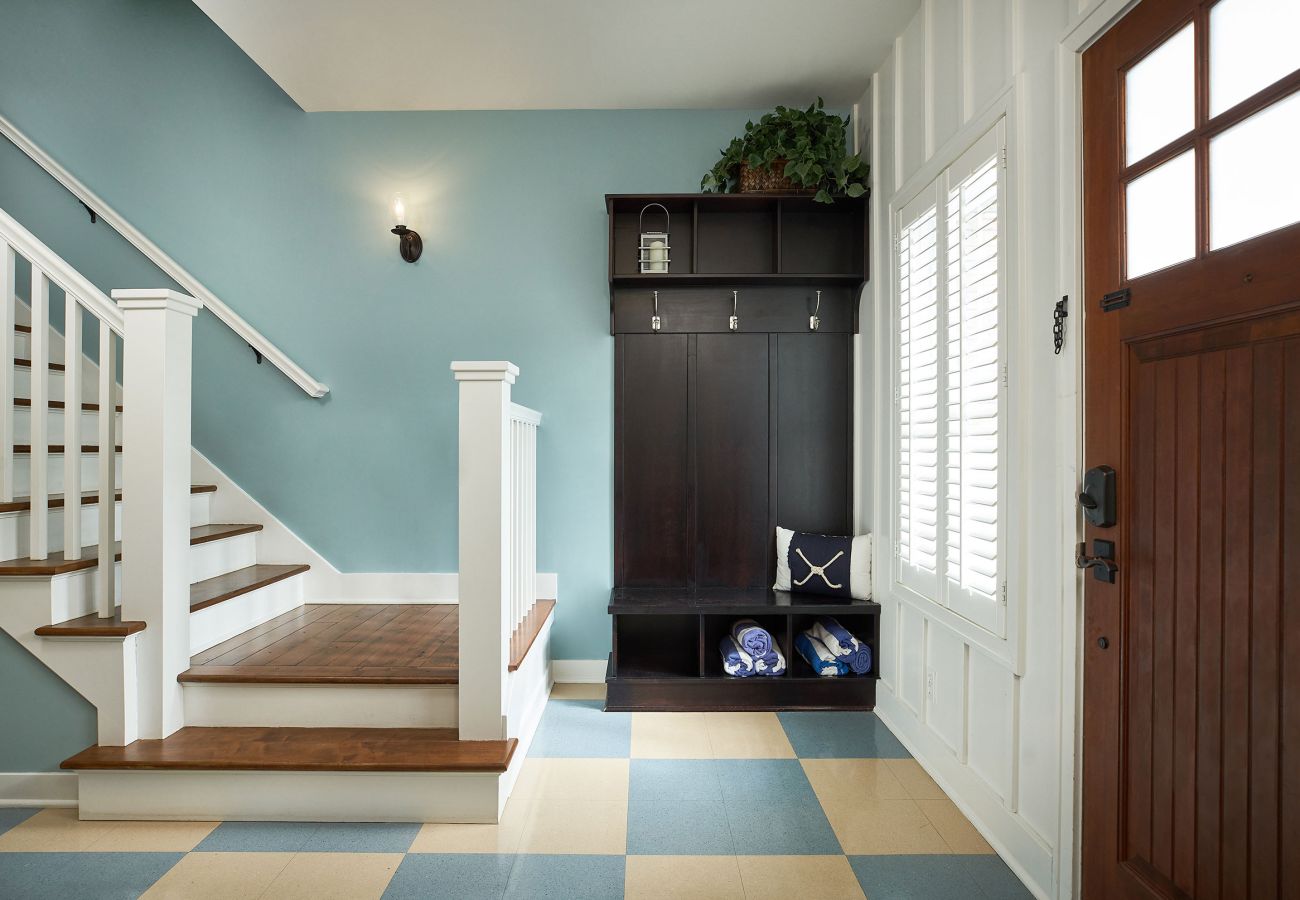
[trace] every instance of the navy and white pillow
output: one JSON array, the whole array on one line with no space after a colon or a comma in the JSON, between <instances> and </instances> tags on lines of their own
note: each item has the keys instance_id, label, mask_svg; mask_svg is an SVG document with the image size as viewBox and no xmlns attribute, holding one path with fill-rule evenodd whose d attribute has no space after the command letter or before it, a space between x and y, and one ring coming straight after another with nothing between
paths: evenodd
<instances>
[{"instance_id":1,"label":"navy and white pillow","mask_svg":"<svg viewBox=\"0 0 1300 900\"><path fill-rule=\"evenodd\" d=\"M846 599L871 599L871 535L849 536L832 536L792 531L778 526L776 530L776 548L777 562L774 589L778 590L834 596Z\"/></svg>"}]
</instances>

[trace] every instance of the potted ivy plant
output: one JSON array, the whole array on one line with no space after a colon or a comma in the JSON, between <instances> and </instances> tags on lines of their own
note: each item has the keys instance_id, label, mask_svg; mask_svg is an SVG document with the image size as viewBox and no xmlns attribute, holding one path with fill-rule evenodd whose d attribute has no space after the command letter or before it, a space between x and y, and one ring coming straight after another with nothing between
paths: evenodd
<instances>
[{"instance_id":1,"label":"potted ivy plant","mask_svg":"<svg viewBox=\"0 0 1300 900\"><path fill-rule=\"evenodd\" d=\"M739 193L762 192L812 193L817 202L832 203L835 195L859 197L866 193L869 165L856 155L847 152L845 134L850 120L825 111L821 97L805 110L779 106L756 122L747 122L744 135L733 139L719 160L700 182L704 192Z\"/></svg>"}]
</instances>

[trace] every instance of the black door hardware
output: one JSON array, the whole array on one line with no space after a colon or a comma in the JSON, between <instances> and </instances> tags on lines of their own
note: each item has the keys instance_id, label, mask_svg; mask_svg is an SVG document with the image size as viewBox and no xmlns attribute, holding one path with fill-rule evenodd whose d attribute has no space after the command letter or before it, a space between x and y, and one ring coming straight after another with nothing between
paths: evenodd
<instances>
[{"instance_id":1,"label":"black door hardware","mask_svg":"<svg viewBox=\"0 0 1300 900\"><path fill-rule=\"evenodd\" d=\"M1108 639L1104 636L1098 638L1097 644L1100 649L1104 650L1108 649L1109 643Z\"/></svg>"},{"instance_id":2,"label":"black door hardware","mask_svg":"<svg viewBox=\"0 0 1300 900\"><path fill-rule=\"evenodd\" d=\"M1113 468L1106 466L1100 466L1089 469L1084 476L1082 492L1078 496L1078 502L1083 509L1085 518L1090 525L1105 528L1114 527L1116 520L1116 474Z\"/></svg>"},{"instance_id":3,"label":"black door hardware","mask_svg":"<svg viewBox=\"0 0 1300 900\"><path fill-rule=\"evenodd\" d=\"M1059 355L1062 351L1064 340L1064 320L1068 315L1067 307L1068 303L1068 296L1064 296L1056 302L1053 314L1053 336L1054 354Z\"/></svg>"},{"instance_id":4,"label":"black door hardware","mask_svg":"<svg viewBox=\"0 0 1300 900\"><path fill-rule=\"evenodd\" d=\"M1095 580L1112 584L1116 582L1118 567L1114 561L1115 543L1110 541L1094 539L1092 556L1087 554L1086 543L1078 543L1076 551L1076 566L1081 569L1092 569Z\"/></svg>"},{"instance_id":5,"label":"black door hardware","mask_svg":"<svg viewBox=\"0 0 1300 900\"><path fill-rule=\"evenodd\" d=\"M1126 288L1121 290L1109 293L1104 296L1100 302L1100 307L1102 312L1109 312L1124 308L1129 306L1131 302L1131 291Z\"/></svg>"}]
</instances>

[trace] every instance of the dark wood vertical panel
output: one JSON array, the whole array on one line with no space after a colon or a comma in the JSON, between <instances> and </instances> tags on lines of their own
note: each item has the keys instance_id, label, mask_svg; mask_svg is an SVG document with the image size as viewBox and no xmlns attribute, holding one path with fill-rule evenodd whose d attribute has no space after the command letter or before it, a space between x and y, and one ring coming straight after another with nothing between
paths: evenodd
<instances>
[{"instance_id":1,"label":"dark wood vertical panel","mask_svg":"<svg viewBox=\"0 0 1300 900\"><path fill-rule=\"evenodd\" d=\"M1173 785L1174 731L1173 727L1175 615L1178 599L1175 593L1176 557L1175 553L1177 412L1176 400L1178 372L1175 360L1164 360L1156 364L1156 399L1154 473L1154 549L1152 563L1152 630L1153 652L1152 670L1151 849L1149 863L1167 878L1172 871Z\"/></svg>"},{"instance_id":2,"label":"dark wood vertical panel","mask_svg":"<svg viewBox=\"0 0 1300 900\"><path fill-rule=\"evenodd\" d=\"M619 487L622 499L617 530L622 567L619 583L629 586L678 586L686 584L691 568L692 550L687 541L687 337L683 335L625 335L620 338L616 367L622 376L616 453L621 459L622 478Z\"/></svg>"},{"instance_id":3,"label":"dark wood vertical panel","mask_svg":"<svg viewBox=\"0 0 1300 900\"><path fill-rule=\"evenodd\" d=\"M1255 346L1253 398L1253 485L1251 625L1250 682L1250 895L1262 897L1277 897L1278 840L1279 686L1279 640L1281 620L1279 607L1281 462L1282 382L1282 343L1272 342Z\"/></svg>"},{"instance_id":4,"label":"dark wood vertical panel","mask_svg":"<svg viewBox=\"0 0 1300 900\"><path fill-rule=\"evenodd\" d=\"M1126 704L1129 727L1126 737L1127 757L1125 798L1127 803L1126 857L1149 858L1151 844L1152 674L1153 652L1152 614L1153 594L1152 573L1154 521L1154 452L1156 374L1153 365L1137 363L1132 367L1131 410L1132 445L1130 467L1134 474L1131 494L1133 506L1131 546L1126 554L1131 570L1127 653Z\"/></svg>"},{"instance_id":5,"label":"dark wood vertical panel","mask_svg":"<svg viewBox=\"0 0 1300 900\"><path fill-rule=\"evenodd\" d=\"M1224 529L1222 513L1225 490L1225 354L1219 351L1203 357L1200 373L1200 393L1202 404L1199 423L1199 499L1205 514L1198 516L1199 535L1197 561L1199 597L1198 633L1197 638L1198 712L1196 738L1196 874L1194 895L1203 900L1216 900L1219 896L1219 865L1222 702Z\"/></svg>"},{"instance_id":6,"label":"dark wood vertical panel","mask_svg":"<svg viewBox=\"0 0 1300 900\"><path fill-rule=\"evenodd\" d=\"M1196 828L1196 736L1198 677L1198 582L1199 460L1200 408L1203 401L1200 390L1199 361L1195 356L1176 359L1177 407L1176 411L1175 548L1176 567L1174 589L1171 598L1174 607L1173 754L1169 764L1172 771L1172 816L1173 838L1171 876L1175 884L1190 896L1195 890Z\"/></svg>"},{"instance_id":7,"label":"dark wood vertical panel","mask_svg":"<svg viewBox=\"0 0 1300 900\"><path fill-rule=\"evenodd\" d=\"M763 388L768 379L768 336L761 334L699 334L696 364L695 394L697 406L694 448L697 471L696 495L697 501L696 577L700 587L759 587L767 581L768 460L769 414L767 393Z\"/></svg>"},{"instance_id":8,"label":"dark wood vertical panel","mask_svg":"<svg viewBox=\"0 0 1300 900\"><path fill-rule=\"evenodd\" d=\"M1226 896L1240 896L1241 886L1249 884L1249 819L1250 687L1249 680L1251 643L1250 620L1250 582L1252 371L1250 348L1235 348L1227 352L1227 413L1226 432L1227 488L1224 507L1225 549L1224 598L1224 651L1221 660L1224 693L1221 852L1221 884Z\"/></svg>"},{"instance_id":9,"label":"dark wood vertical panel","mask_svg":"<svg viewBox=\"0 0 1300 900\"><path fill-rule=\"evenodd\" d=\"M1280 761L1279 832L1292 842L1300 832L1300 550L1300 462L1300 340L1292 339L1286 345L1282 418L1283 475L1281 545L1284 549L1282 563L1280 636L1282 641L1280 682L1281 704L1280 739L1285 756ZM1293 851L1282 852L1279 879L1279 895L1286 897L1300 897L1300 854Z\"/></svg>"}]
</instances>

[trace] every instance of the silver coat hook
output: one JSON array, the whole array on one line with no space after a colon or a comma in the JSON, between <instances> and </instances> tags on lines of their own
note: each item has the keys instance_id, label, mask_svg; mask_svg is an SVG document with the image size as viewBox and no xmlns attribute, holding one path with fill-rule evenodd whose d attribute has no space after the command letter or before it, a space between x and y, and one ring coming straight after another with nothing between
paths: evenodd
<instances>
[{"instance_id":1,"label":"silver coat hook","mask_svg":"<svg viewBox=\"0 0 1300 900\"><path fill-rule=\"evenodd\" d=\"M658 311L658 291L653 291L653 314L651 320L651 325L652 331L657 332L661 330L661 318Z\"/></svg>"},{"instance_id":2,"label":"silver coat hook","mask_svg":"<svg viewBox=\"0 0 1300 900\"><path fill-rule=\"evenodd\" d=\"M733 311L729 319L729 327L731 331L737 331L739 326L738 314L738 291L733 289Z\"/></svg>"},{"instance_id":3,"label":"silver coat hook","mask_svg":"<svg viewBox=\"0 0 1300 900\"><path fill-rule=\"evenodd\" d=\"M820 324L819 312L822 290L816 290L816 303L814 313L810 316L809 323L810 331L818 331Z\"/></svg>"}]
</instances>

